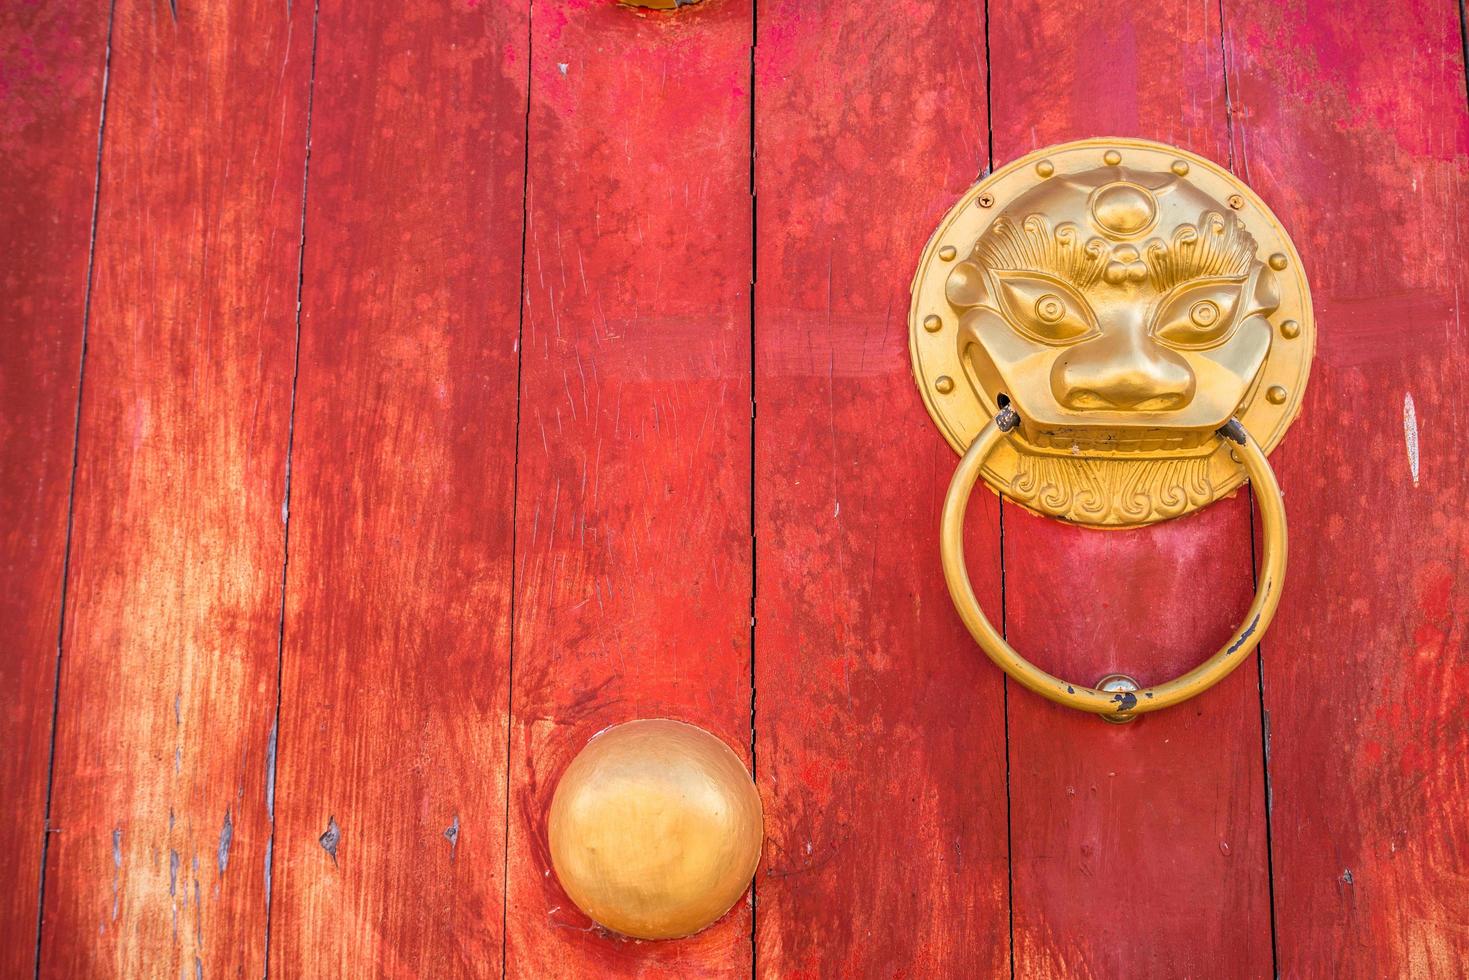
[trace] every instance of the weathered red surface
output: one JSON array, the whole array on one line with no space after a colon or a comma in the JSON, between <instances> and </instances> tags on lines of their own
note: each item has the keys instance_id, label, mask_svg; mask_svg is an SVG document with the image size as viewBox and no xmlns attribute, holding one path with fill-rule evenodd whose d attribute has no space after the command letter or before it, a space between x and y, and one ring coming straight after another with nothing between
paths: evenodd
<instances>
[{"instance_id":1,"label":"weathered red surface","mask_svg":"<svg viewBox=\"0 0 1469 980\"><path fill-rule=\"evenodd\" d=\"M1263 1L1226 3L1227 48L1241 172L1267 197L1291 230L1311 276L1319 328L1318 351L1303 414L1275 457L1291 518L1290 590L1265 644L1265 693L1269 719L1276 911L1281 975L1295 977L1457 976L1469 959L1469 804L1469 631L1469 487L1465 461L1469 454L1469 342L1462 308L1469 291L1469 126L1458 12L1451 3L1308 5L1289 11Z\"/></svg>"},{"instance_id":2,"label":"weathered red surface","mask_svg":"<svg viewBox=\"0 0 1469 980\"><path fill-rule=\"evenodd\" d=\"M83 325L107 19L104 2L12 3L0 9L0 249L4 298L0 305L0 588L0 692L0 793L10 813L0 825L0 976L18 976L33 969L67 513Z\"/></svg>"},{"instance_id":3,"label":"weathered red surface","mask_svg":"<svg viewBox=\"0 0 1469 980\"><path fill-rule=\"evenodd\" d=\"M265 792L275 690L283 534L281 518L290 404L302 175L311 36L309 10L243 1L170 13L166 6L119 4L115 13L71 549L41 953L42 973L58 977L262 973L266 907L264 872L271 827Z\"/></svg>"},{"instance_id":4,"label":"weathered red surface","mask_svg":"<svg viewBox=\"0 0 1469 980\"><path fill-rule=\"evenodd\" d=\"M969 641L948 600L936 552L940 507L956 458L929 421L911 376L907 340L908 285L921 248L940 217L987 164L983 24L973 9L943 4L817 5L785 0L761 4L756 67L758 237L756 311L756 758L767 811L766 861L758 873L757 960L760 974L775 977L992 975L1008 971L1004 741L1001 678ZM975 587L991 609L998 609L998 501L989 495L973 506Z\"/></svg>"},{"instance_id":5,"label":"weathered red surface","mask_svg":"<svg viewBox=\"0 0 1469 980\"><path fill-rule=\"evenodd\" d=\"M1262 976L1272 968L1257 663L1251 659L1218 687L1185 705L1118 728L1044 701L1012 685L1009 700L1010 774L1015 970L1019 976ZM1193 516L1148 529L1107 532L1074 528L1006 506L1004 529L1007 635L1016 647L1052 673L1089 684L1116 670L1153 684L1179 675L1215 651L1248 607L1252 587L1250 525L1246 495L1240 494ZM1228 164L1229 147L1218 13L1207 4L1161 9L1128 3L1075 2L1026 12L1005 4L991 10L994 144L997 165L1053 142L1098 135L1138 136L1173 143ZM1303 601L1293 577L1286 603Z\"/></svg>"},{"instance_id":6,"label":"weathered red surface","mask_svg":"<svg viewBox=\"0 0 1469 980\"><path fill-rule=\"evenodd\" d=\"M594 0L463 0L450 5L331 4L182 1L116 7L65 615L40 972L47 976L261 976L320 976L681 976L1344 976L1455 976L1469 956L1466 522L1469 114L1454 3L1281 5L1260 1L1145 8L1106 2L968 7L715 0L656 15ZM907 286L921 246L945 209L987 166L1052 141L1108 134L1161 138L1233 165L1283 218L1304 255L1316 298L1320 347L1302 417L1273 458L1291 515L1291 566L1282 608L1257 660L1190 704L1114 729L1005 685L963 632L938 570L937 512L956 459L930 424L908 371ZM33 971L53 690L108 11L66 1L0 11L0 237L7 245L0 317L0 731L9 819L0 831L0 976ZM561 769L602 726L659 715L712 728L756 767L769 833L755 896L693 940L641 944L603 934L574 909L550 874L543 817ZM970 560L983 604L1041 665L1087 681L1116 668L1156 681L1203 658L1247 606L1252 558L1246 495L1149 531L1089 533L1004 507L1001 610L1001 507L983 490L972 506ZM304 266L298 266L313 62Z\"/></svg>"},{"instance_id":7,"label":"weathered red surface","mask_svg":"<svg viewBox=\"0 0 1469 980\"><path fill-rule=\"evenodd\" d=\"M517 520L516 605L509 796L507 970L514 977L749 975L751 910L745 900L706 933L677 943L636 943L603 935L567 900L550 869L544 821L556 780L570 759L600 728L637 717L675 717L708 728L747 758L750 740L750 161L750 5L726 0L667 14L644 13L594 0L534 4Z\"/></svg>"},{"instance_id":8,"label":"weathered red surface","mask_svg":"<svg viewBox=\"0 0 1469 980\"><path fill-rule=\"evenodd\" d=\"M290 519L289 597L284 631L271 970L278 976L479 976L498 971L502 944L505 764L525 97L527 3L509 0L479 5L323 5L318 26Z\"/></svg>"}]
</instances>

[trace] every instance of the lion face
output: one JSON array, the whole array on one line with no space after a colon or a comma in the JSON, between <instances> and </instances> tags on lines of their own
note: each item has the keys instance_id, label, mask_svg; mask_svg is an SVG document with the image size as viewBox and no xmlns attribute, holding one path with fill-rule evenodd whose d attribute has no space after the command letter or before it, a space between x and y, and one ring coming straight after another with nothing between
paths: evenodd
<instances>
[{"instance_id":1,"label":"lion face","mask_svg":"<svg viewBox=\"0 0 1469 980\"><path fill-rule=\"evenodd\" d=\"M1039 449L1147 454L1205 447L1250 393L1270 348L1272 333L1267 317L1280 305L1274 272L1256 257L1256 243L1230 209L1180 176L1110 166L1047 180L1013 200L996 218L947 277L944 294L959 316L958 348L971 382L996 403L1009 398L1020 412L1025 439Z\"/></svg>"}]
</instances>

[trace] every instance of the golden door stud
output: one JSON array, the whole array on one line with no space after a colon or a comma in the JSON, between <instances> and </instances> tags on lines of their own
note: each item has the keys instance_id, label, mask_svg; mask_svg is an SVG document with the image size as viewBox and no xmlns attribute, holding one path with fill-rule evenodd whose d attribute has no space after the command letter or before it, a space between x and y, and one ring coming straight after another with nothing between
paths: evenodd
<instances>
[{"instance_id":1,"label":"golden door stud","mask_svg":"<svg viewBox=\"0 0 1469 980\"><path fill-rule=\"evenodd\" d=\"M556 788L549 816L549 838L553 867L566 894L590 919L615 932L639 939L676 939L698 932L724 915L747 890L759 859L764 834L760 797L742 761L722 740L699 727L663 718L622 723L597 734L572 761Z\"/></svg>"}]
</instances>

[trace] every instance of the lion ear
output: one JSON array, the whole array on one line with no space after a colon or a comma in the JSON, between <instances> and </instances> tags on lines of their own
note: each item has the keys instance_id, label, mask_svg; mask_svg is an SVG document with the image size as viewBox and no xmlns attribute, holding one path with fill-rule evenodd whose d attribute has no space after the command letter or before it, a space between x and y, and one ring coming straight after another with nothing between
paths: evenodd
<instances>
[{"instance_id":1,"label":"lion ear","mask_svg":"<svg viewBox=\"0 0 1469 980\"><path fill-rule=\"evenodd\" d=\"M1250 295L1249 308L1243 312L1247 315L1272 313L1280 306L1280 293L1276 275L1269 267L1262 264L1257 269Z\"/></svg>"},{"instance_id":2,"label":"lion ear","mask_svg":"<svg viewBox=\"0 0 1469 980\"><path fill-rule=\"evenodd\" d=\"M945 294L949 303L957 309L963 309L992 304L983 270L974 261L966 260L956 265L947 278L945 286Z\"/></svg>"}]
</instances>

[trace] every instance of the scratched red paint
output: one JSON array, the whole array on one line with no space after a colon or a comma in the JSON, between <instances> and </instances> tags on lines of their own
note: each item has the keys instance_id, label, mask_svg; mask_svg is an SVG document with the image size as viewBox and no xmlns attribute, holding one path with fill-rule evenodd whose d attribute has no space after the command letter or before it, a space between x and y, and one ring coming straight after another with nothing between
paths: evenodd
<instances>
[{"instance_id":1,"label":"scratched red paint","mask_svg":"<svg viewBox=\"0 0 1469 980\"><path fill-rule=\"evenodd\" d=\"M1261 1L1226 4L1226 21L1250 25L1229 48L1231 91L1240 108L1241 163L1292 229L1311 272L1324 351L1336 336L1371 329L1374 351L1319 362L1301 418L1279 453L1278 471L1292 507L1290 593L1265 644L1265 696L1270 719L1275 887L1280 971L1283 976L1452 976L1469 960L1469 892L1463 884L1464 855L1469 852L1469 775L1461 762L1469 752L1469 516L1469 430L1462 418L1469 387L1469 343L1461 308L1469 290L1469 129L1458 12L1451 3L1313 5L1291 10ZM1414 480L1404 451L1403 394L1413 396L1421 444L1420 471Z\"/></svg>"},{"instance_id":2,"label":"scratched red paint","mask_svg":"<svg viewBox=\"0 0 1469 980\"><path fill-rule=\"evenodd\" d=\"M70 570L55 741L54 784L39 965L47 977L264 973L265 863L272 828L265 790L275 695L284 535L282 527L311 32L309 9L288 19L277 3L243 0L183 12L178 22L145 5L116 5L85 379L81 410ZM84 157L96 164L94 139Z\"/></svg>"},{"instance_id":3,"label":"scratched red paint","mask_svg":"<svg viewBox=\"0 0 1469 980\"><path fill-rule=\"evenodd\" d=\"M1270 974L1271 952L1259 706L1253 659L1205 697L1118 729L1045 702L1012 685L1009 700L1010 776L1015 970L1025 976L1195 975L1257 976ZM1214 650L1248 606L1252 586L1248 502L1242 493L1185 519L1142 530L1103 532L1069 527L1005 506L1006 619L1010 641L1048 670L1086 684L1116 670L1155 683L1184 672ZM1049 142L1099 135L1099 117L1117 133L1175 143L1227 164L1231 156L1217 13L1204 4L1161 10L1125 2L1078 2L1049 7L1038 18L1009 6L996 9L990 44L993 77L1030 80L992 93L997 163ZM1128 118L1118 118L1106 84L1091 84L1095 74L1133 78L1134 105ZM1051 76L1072 74L1076 84L1055 89Z\"/></svg>"},{"instance_id":4,"label":"scratched red paint","mask_svg":"<svg viewBox=\"0 0 1469 980\"><path fill-rule=\"evenodd\" d=\"M765 864L758 873L757 964L763 977L1000 975L1008 961L1003 734L1000 677L974 650L948 603L936 549L939 507L955 457L929 422L912 382L907 347L907 289L918 254L938 218L986 165L985 75L981 56L983 24L972 6L903 2L870 8L782 0L760 4L756 61L757 192L755 532L758 544L755 671L757 772L768 810ZM997 508L992 496L975 504L976 587L992 604L998 600Z\"/></svg>"},{"instance_id":5,"label":"scratched red paint","mask_svg":"<svg viewBox=\"0 0 1469 980\"><path fill-rule=\"evenodd\" d=\"M39 972L44 976L261 975L291 976L485 976L671 976L890 977L947 975L1456 976L1469 956L1469 838L1466 454L1469 126L1458 9L1449 1L990 4L857 5L712 0L669 14L590 0L322 5L316 41L299 374L293 356L314 5L244 0L116 5L48 836L43 822L108 5L27 0L0 11L0 226L7 248L0 317L1 788L15 816L0 828L0 976L34 972L42 839L50 839ZM1305 258L1317 299L1321 346L1303 416L1274 457L1292 519L1287 598L1256 662L1191 705L1114 730L1009 689L963 634L938 574L936 516L955 458L928 422L908 371L905 318L911 265L937 218L985 166L1053 140L1110 132L1162 138L1232 164L1284 218ZM705 935L677 944L628 943L594 929L547 874L544 805L570 755L606 723L669 714L715 730L756 766L769 832L755 892ZM1115 667L1159 677L1202 656L1243 610L1250 584L1248 499L1243 494L1194 517L1139 533L1089 534L1004 507L1005 614L1011 638L1045 665L1087 677ZM974 503L969 554L985 608L1000 613L1000 504L983 492ZM295 404L289 567L282 507Z\"/></svg>"},{"instance_id":6,"label":"scratched red paint","mask_svg":"<svg viewBox=\"0 0 1469 980\"><path fill-rule=\"evenodd\" d=\"M90 2L9 4L0 9L0 246L5 259L0 320L0 512L0 689L5 692L0 722L0 792L9 810L0 834L0 976L21 976L33 969L41 859L57 637L92 204L106 19L102 4Z\"/></svg>"},{"instance_id":7,"label":"scratched red paint","mask_svg":"<svg viewBox=\"0 0 1469 980\"><path fill-rule=\"evenodd\" d=\"M575 909L550 872L544 816L560 772L591 735L611 724L639 717L676 717L704 726L747 757L750 741L750 236L749 55L753 15L749 3L727 0L687 8L676 19L587 0L534 3L517 530L516 624L511 727L506 966L509 976L749 976L751 908L744 900L707 932L675 944L646 944L607 937Z\"/></svg>"},{"instance_id":8,"label":"scratched red paint","mask_svg":"<svg viewBox=\"0 0 1469 980\"><path fill-rule=\"evenodd\" d=\"M509 672L511 558L525 103L524 73L528 2L495 0L470 11L439 4L323 5L318 25L291 509L290 589L284 625L271 976L482 976L498 968L503 943L505 738Z\"/></svg>"}]
</instances>

